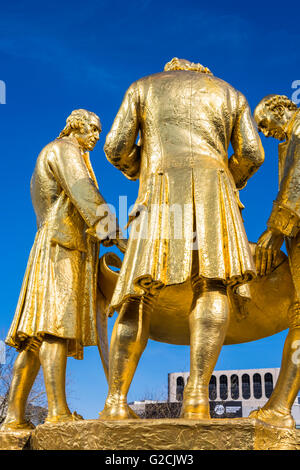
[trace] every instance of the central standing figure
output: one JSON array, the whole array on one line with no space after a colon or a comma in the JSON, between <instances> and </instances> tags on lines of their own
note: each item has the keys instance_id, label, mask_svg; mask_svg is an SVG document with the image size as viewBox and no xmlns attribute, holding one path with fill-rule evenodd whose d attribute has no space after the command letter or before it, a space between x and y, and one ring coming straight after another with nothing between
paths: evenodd
<instances>
[{"instance_id":1,"label":"central standing figure","mask_svg":"<svg viewBox=\"0 0 300 470\"><path fill-rule=\"evenodd\" d=\"M127 394L139 360L148 340L152 309L156 298L162 288L191 281L193 292L193 301L189 319L191 354L189 382L185 389L181 417L196 419L209 419L208 385L224 340L229 320L228 288L236 291L240 285L252 279L256 274L241 216L238 192L264 161L264 153L246 98L226 82L213 76L207 68L182 59L175 58L165 66L164 72L151 75L137 81L129 87L111 130L107 137L104 150L109 161L130 179L140 179L139 195L129 219L131 230L128 246L111 304L112 309L121 309L113 330L109 362L109 393L100 419L126 419L134 416L127 404ZM234 153L228 161L228 148L231 141Z\"/></svg>"}]
</instances>

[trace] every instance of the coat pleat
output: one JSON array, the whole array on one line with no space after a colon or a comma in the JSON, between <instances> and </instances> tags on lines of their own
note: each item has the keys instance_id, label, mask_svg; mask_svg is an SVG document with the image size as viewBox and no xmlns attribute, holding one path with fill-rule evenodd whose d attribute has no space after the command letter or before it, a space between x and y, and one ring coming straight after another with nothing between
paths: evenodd
<instances>
[{"instance_id":1,"label":"coat pleat","mask_svg":"<svg viewBox=\"0 0 300 470\"><path fill-rule=\"evenodd\" d=\"M143 208L139 207L139 212L132 222L128 246L111 304L112 309L119 307L124 300L132 296L139 296L168 285L179 284L191 279L193 255L198 256L198 274L200 278L220 281L235 288L254 277L256 273L240 211L238 195L229 171L219 165L205 168L173 168L162 174L151 175L149 179L147 205Z\"/></svg>"}]
</instances>

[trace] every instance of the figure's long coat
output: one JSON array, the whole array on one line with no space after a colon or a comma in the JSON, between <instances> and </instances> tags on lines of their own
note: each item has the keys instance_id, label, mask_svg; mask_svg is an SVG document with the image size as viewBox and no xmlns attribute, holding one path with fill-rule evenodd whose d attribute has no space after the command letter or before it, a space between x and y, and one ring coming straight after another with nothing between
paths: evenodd
<instances>
[{"instance_id":1,"label":"figure's long coat","mask_svg":"<svg viewBox=\"0 0 300 470\"><path fill-rule=\"evenodd\" d=\"M267 224L269 228L279 230L285 237L286 245L288 254L290 269L292 276L295 292L293 299L295 309L291 309L290 326L298 326L300 294L300 195L300 111L297 110L288 125L286 131L286 141L279 144L279 191L273 205L272 211Z\"/></svg>"},{"instance_id":2,"label":"figure's long coat","mask_svg":"<svg viewBox=\"0 0 300 470\"><path fill-rule=\"evenodd\" d=\"M247 101L243 95L225 82L208 74L191 71L171 71L156 74L143 78L132 84L128 90L103 148L109 161L131 179L140 179L140 188L135 207L130 217L131 231L129 242L111 305L117 308L127 297L140 295L154 288L186 282L191 276L192 270L193 252L197 254L199 277L223 281L227 285L236 286L254 277L255 270L240 212L238 189L244 187L247 181L263 162L264 153ZM231 141L235 154L228 161L228 148ZM196 235L197 244L193 246L193 231ZM140 142L135 143L140 132Z\"/></svg>"},{"instance_id":3,"label":"figure's long coat","mask_svg":"<svg viewBox=\"0 0 300 470\"><path fill-rule=\"evenodd\" d=\"M7 344L20 349L25 346L31 348L39 344L45 334L68 339L68 354L82 359L83 346L97 345L96 313L97 267L99 252L99 242L94 229L97 223L97 234L101 234L101 221L99 226L99 206L106 203L97 188L97 183L87 154L82 154L76 139L69 137L54 140L44 148L38 157L31 182L31 196L37 219L38 229L28 262L15 315L6 340Z\"/></svg>"},{"instance_id":4,"label":"figure's long coat","mask_svg":"<svg viewBox=\"0 0 300 470\"><path fill-rule=\"evenodd\" d=\"M288 237L294 237L299 233L300 225L300 187L299 183L300 179L300 110L296 111L287 128L287 137L286 141L279 144L279 191L273 206L272 212L268 221L268 226L278 230Z\"/></svg>"}]
</instances>

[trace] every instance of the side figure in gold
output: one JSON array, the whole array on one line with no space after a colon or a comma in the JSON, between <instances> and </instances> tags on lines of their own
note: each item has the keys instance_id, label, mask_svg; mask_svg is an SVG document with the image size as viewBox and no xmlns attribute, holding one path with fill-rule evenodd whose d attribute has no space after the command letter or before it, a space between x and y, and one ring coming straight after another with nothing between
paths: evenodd
<instances>
[{"instance_id":1,"label":"side figure in gold","mask_svg":"<svg viewBox=\"0 0 300 470\"><path fill-rule=\"evenodd\" d=\"M106 141L104 150L109 161L130 179L140 179L139 195L134 209L130 216L131 230L127 249L111 303L111 310L121 310L113 330L109 360L109 393L100 419L127 419L133 416L127 404L127 394L139 360L148 340L152 313L159 293L169 286L180 286L190 279L193 290L193 300L189 316L191 355L190 379L184 393L182 417L196 419L209 418L208 385L224 340L229 320L228 289L238 290L239 286L255 277L256 271L241 217L238 192L264 161L264 152L245 97L227 83L216 77L203 65L176 58L166 65L164 72L151 75L137 81L129 87ZM178 213L185 215L180 223L182 236L175 235L169 221L173 218L178 226ZM228 160L228 148L231 141L235 154ZM175 310L172 322L178 321Z\"/></svg>"},{"instance_id":2,"label":"side figure in gold","mask_svg":"<svg viewBox=\"0 0 300 470\"><path fill-rule=\"evenodd\" d=\"M287 249L290 268L294 289L292 302L288 312L289 332L285 342L280 373L276 386L269 400L263 408L252 413L251 417L256 417L271 424L281 426L294 427L295 423L291 415L291 409L300 388L300 115L299 110L295 104L285 96L275 95L269 95L262 99L255 110L254 116L260 130L267 137L273 137L283 142L279 144L279 191L267 224L267 229L261 236L256 247L256 260L258 273L265 275L270 272L283 242L285 240Z\"/></svg>"},{"instance_id":3,"label":"side figure in gold","mask_svg":"<svg viewBox=\"0 0 300 470\"><path fill-rule=\"evenodd\" d=\"M96 310L97 270L100 240L109 245L109 238L117 239L116 233L107 231L105 225L107 220L99 210L105 202L98 189L96 179L90 163L88 151L93 150L99 138L101 126L98 116L91 112L81 109L72 112L67 121L67 125L58 138L46 146L39 154L31 182L31 196L37 219L38 230L30 255L15 315L6 340L7 344L16 348L20 352L15 363L10 391L7 416L1 430L30 429L33 425L25 420L25 408L27 399L40 367L42 365L48 402L48 422L56 422L81 418L75 413L71 414L66 401L65 388L65 377L67 356L83 359L83 346L97 345Z\"/></svg>"}]
</instances>

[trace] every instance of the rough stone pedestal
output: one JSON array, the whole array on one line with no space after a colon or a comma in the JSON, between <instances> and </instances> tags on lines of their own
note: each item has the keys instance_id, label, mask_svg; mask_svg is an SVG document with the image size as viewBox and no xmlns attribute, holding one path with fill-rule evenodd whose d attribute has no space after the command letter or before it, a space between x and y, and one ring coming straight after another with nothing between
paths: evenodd
<instances>
[{"instance_id":1,"label":"rough stone pedestal","mask_svg":"<svg viewBox=\"0 0 300 470\"><path fill-rule=\"evenodd\" d=\"M33 431L8 431L4 432L0 431L0 450L21 450L28 449L30 444L30 438Z\"/></svg>"},{"instance_id":2,"label":"rough stone pedestal","mask_svg":"<svg viewBox=\"0 0 300 470\"><path fill-rule=\"evenodd\" d=\"M300 450L300 433L296 430L288 430L266 425L256 419L238 419L185 420L177 419L110 421L90 420L73 422L62 424L46 424L38 426L32 434L30 442L31 448L37 450L152 450L285 450Z\"/></svg>"},{"instance_id":3,"label":"rough stone pedestal","mask_svg":"<svg viewBox=\"0 0 300 470\"><path fill-rule=\"evenodd\" d=\"M46 424L40 425L33 431L0 432L0 450L132 450L287 450L300 450L300 430L289 430L267 425L255 419L234 419L189 420L175 419L112 421L88 420L57 424Z\"/></svg>"}]
</instances>

